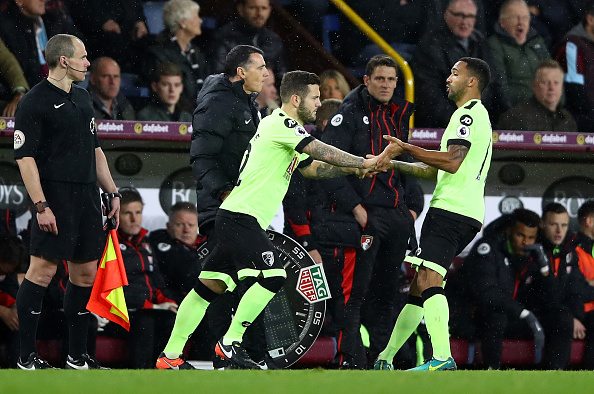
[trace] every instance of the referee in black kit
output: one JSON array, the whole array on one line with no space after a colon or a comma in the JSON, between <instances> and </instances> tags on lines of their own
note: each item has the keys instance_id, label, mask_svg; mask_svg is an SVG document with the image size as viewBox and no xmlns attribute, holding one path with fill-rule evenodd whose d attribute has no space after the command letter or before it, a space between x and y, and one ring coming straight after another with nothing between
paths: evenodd
<instances>
[{"instance_id":1,"label":"referee in black kit","mask_svg":"<svg viewBox=\"0 0 594 394\"><path fill-rule=\"evenodd\" d=\"M97 269L97 261L101 254L105 239L102 224L101 206L98 185L110 196L113 209L107 214L119 223L119 196L97 137L91 98L87 91L72 83L84 80L89 63L84 43L75 36L60 34L49 39L45 52L50 75L30 90L20 102L16 113L14 139L15 158L28 193L36 208L31 228L30 265L17 295L17 308L20 325L20 357L17 364L20 369L29 370L53 368L36 354L36 333L45 292L61 260L68 260L69 279L64 298L64 308L69 330L69 352L65 366L70 369L101 369L100 365L87 354L86 343L90 315L86 308Z\"/></svg>"}]
</instances>

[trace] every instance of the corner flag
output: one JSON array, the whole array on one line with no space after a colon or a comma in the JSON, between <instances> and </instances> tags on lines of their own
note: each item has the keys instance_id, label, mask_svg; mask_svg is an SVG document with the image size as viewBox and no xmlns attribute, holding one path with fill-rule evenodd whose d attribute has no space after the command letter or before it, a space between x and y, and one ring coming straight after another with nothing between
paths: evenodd
<instances>
[{"instance_id":1,"label":"corner flag","mask_svg":"<svg viewBox=\"0 0 594 394\"><path fill-rule=\"evenodd\" d=\"M123 290L123 286L128 285L127 278L116 230L112 228L108 233L106 245L99 265L89 301L87 305L88 310L121 326L129 331L130 327L129 317Z\"/></svg>"}]
</instances>

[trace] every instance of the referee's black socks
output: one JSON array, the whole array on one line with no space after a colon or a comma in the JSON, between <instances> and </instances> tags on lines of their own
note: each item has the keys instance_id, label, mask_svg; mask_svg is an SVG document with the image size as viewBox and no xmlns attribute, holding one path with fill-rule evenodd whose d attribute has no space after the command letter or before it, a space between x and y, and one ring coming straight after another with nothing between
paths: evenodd
<instances>
[{"instance_id":1,"label":"referee's black socks","mask_svg":"<svg viewBox=\"0 0 594 394\"><path fill-rule=\"evenodd\" d=\"M36 336L38 324L42 309L43 299L47 288L36 284L25 278L19 288L16 302L19 321L20 355L21 360L26 361L31 353L36 352Z\"/></svg>"},{"instance_id":2,"label":"referee's black socks","mask_svg":"<svg viewBox=\"0 0 594 394\"><path fill-rule=\"evenodd\" d=\"M75 285L68 281L64 298L64 302L63 306L68 326L69 338L69 349L68 353L73 359L77 359L81 358L82 354L87 353L87 340L90 314L86 308L92 289L92 287L83 287Z\"/></svg>"}]
</instances>

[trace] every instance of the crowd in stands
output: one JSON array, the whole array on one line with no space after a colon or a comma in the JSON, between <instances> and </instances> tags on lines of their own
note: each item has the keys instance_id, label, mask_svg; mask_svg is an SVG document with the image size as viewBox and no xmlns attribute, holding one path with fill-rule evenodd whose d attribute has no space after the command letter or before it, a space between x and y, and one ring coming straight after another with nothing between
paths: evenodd
<instances>
[{"instance_id":1,"label":"crowd in stands","mask_svg":"<svg viewBox=\"0 0 594 394\"><path fill-rule=\"evenodd\" d=\"M202 33L199 0L167 0L163 7L163 31L155 35L149 32L141 0L0 0L0 102L3 116L13 116L20 98L48 74L43 45L56 33L70 33L82 38L87 44L91 66L86 83L92 98L96 119L170 121L191 122L198 94L209 74L224 72L224 57L237 44L255 45L263 50L268 69L263 88L256 100L263 118L279 106L278 82L291 65L280 36L268 26L272 13L271 0L237 0L235 18L213 31L211 43L199 40ZM447 97L445 81L454 62L467 55L488 61L495 76L483 99L498 129L594 132L594 1L482 0L381 0L348 2L356 11L410 62L415 77L417 126L444 128L456 106ZM566 369L572 339L586 339L585 367L594 369L594 203L588 200L579 210L580 233L568 233L569 216L561 205L545 207L542 218L524 209L489 226L459 270L454 270L448 291L453 300L452 335L482 342L485 367L500 368L501 344L504 337L545 338L537 361L543 368ZM197 250L206 239L198 233L196 206L184 202L171 207L167 228L148 233L142 226L143 197L135 190L122 190L120 244L130 285L124 289L131 320L131 333L98 317L89 334L89 352L93 352L96 334L125 338L128 343L130 368L151 368L172 327L178 304L192 287L199 270ZM300 232L304 221L309 227L310 211L330 205L336 215L332 186L306 182L296 174L285 204L288 232L308 249L315 261L337 263L327 268L330 284L342 294L338 265L342 270L352 248L361 247L359 239L341 244L342 261L335 256L336 238L329 245L319 232L313 223L309 233ZM0 366L14 366L18 351L15 300L21 266L26 264L26 242L14 237L16 229L8 225L0 243ZM332 118L338 111L372 101L373 92L362 85L352 90L344 76L334 69L321 73L321 106L312 135L331 140L344 119ZM62 309L67 265L62 263L49 288L40 328L40 339L67 338ZM357 72L378 50L345 20L341 20L334 54ZM318 38L324 12L333 12L327 1L282 1ZM403 190L413 223L422 209L422 196L416 184L404 181ZM338 300L329 308L329 335L338 335L346 315ZM131 75L150 92L150 97L126 97L121 83ZM373 324L374 301L359 300L356 320ZM360 221L350 211L359 199L339 201L349 207L347 217L338 219L346 229ZM387 303L378 295L382 305L390 304L390 323L398 314L399 293ZM397 96L388 100L408 116L412 106ZM404 271L393 276L399 287L407 286ZM323 205L311 189L327 190ZM408 124L395 126L398 132L407 134ZM360 128L369 127L362 116ZM329 123L331 132L323 135Z\"/></svg>"},{"instance_id":2,"label":"crowd in stands","mask_svg":"<svg viewBox=\"0 0 594 394\"><path fill-rule=\"evenodd\" d=\"M192 114L197 94L208 74L223 72L224 56L237 44L250 44L263 49L267 65L274 74L276 88L282 76L290 67L290 60L280 36L269 27L274 16L271 0L237 0L235 18L224 20L204 38L199 2L192 0L162 1L163 30L157 34L149 33L142 0L85 0L0 0L0 42L1 60L0 102L5 116L13 116L20 97L47 74L43 51L48 37L60 32L80 36L87 44L90 59L95 63L87 84L95 91L94 99L103 119L135 119L146 104L151 107L142 113L142 119L187 121L184 112ZM495 76L484 99L494 125L511 129L518 124L500 116L513 108L518 115L527 106L532 107L531 115L542 115L553 122L555 131L573 131L590 132L594 131L594 70L594 11L591 0L573 0L557 2L537 0L413 0L379 1L353 1L348 4L411 64L415 80L416 110L416 126L444 128L453 108L447 98L443 82L455 60L463 56L479 57L490 64ZM338 30L333 38L333 54L360 76L368 59L381 51L341 16ZM326 1L279 1L318 39L329 32L321 30L325 14L339 13ZM534 93L537 70L550 59L558 60L563 74L562 95L557 107L543 104ZM181 70L183 86L178 104L163 103L164 87L160 93L154 86L161 63L173 63ZM131 97L129 107L122 95L116 92L115 74L127 84L145 86L151 97ZM345 79L334 70L328 70L335 84L323 84L325 89L339 89L343 98L350 89ZM529 120L522 119L522 130L534 123ZM105 75L101 84L94 75ZM331 93L323 92L324 97L336 97ZM112 77L99 71L108 69ZM177 94L170 93L169 102ZM550 121L539 125L546 127Z\"/></svg>"}]
</instances>

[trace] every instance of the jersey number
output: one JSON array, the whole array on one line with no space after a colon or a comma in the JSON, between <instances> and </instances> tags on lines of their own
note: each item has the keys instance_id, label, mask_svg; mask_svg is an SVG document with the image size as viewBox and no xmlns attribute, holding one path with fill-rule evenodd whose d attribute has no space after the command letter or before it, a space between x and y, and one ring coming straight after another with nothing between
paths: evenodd
<instances>
[{"instance_id":1,"label":"jersey number","mask_svg":"<svg viewBox=\"0 0 594 394\"><path fill-rule=\"evenodd\" d=\"M247 163L251 150L251 143L249 143L244 154L239 170L238 179L235 186L239 186L241 182L241 174L245 167Z\"/></svg>"}]
</instances>

